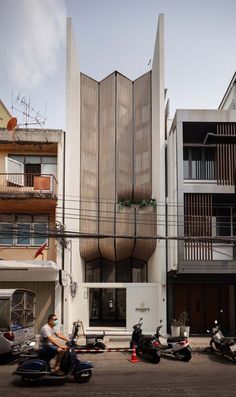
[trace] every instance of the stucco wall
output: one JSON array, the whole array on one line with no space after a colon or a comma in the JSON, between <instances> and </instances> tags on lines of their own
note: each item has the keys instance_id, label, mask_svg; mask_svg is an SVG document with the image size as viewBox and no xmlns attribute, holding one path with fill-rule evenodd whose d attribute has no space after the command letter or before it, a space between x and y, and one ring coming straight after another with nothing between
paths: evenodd
<instances>
[{"instance_id":1,"label":"stucco wall","mask_svg":"<svg viewBox=\"0 0 236 397\"><path fill-rule=\"evenodd\" d=\"M127 333L131 333L133 329L133 325L139 321L141 316L143 319L143 332L150 333L154 333L155 330L161 319L164 320L159 309L160 301L160 297L162 293L160 284L122 283L106 283L106 285L99 283L85 283L83 284L79 284L78 297L80 304L76 307L74 312L75 318L83 321L85 329L89 328L89 288L126 288L126 326L125 328ZM165 332L164 328L163 332ZM135 310L140 309L142 310Z\"/></svg>"}]
</instances>

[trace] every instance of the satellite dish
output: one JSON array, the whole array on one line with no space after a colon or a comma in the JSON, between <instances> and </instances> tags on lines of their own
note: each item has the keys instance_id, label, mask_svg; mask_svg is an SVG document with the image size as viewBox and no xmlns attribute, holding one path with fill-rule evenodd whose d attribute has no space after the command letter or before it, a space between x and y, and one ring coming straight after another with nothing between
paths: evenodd
<instances>
[{"instance_id":1,"label":"satellite dish","mask_svg":"<svg viewBox=\"0 0 236 397\"><path fill-rule=\"evenodd\" d=\"M17 119L14 117L10 119L7 124L7 130L10 131L11 131L16 127L17 123Z\"/></svg>"},{"instance_id":2,"label":"satellite dish","mask_svg":"<svg viewBox=\"0 0 236 397\"><path fill-rule=\"evenodd\" d=\"M44 243L36 252L34 256L34 260L35 259L41 254L42 254L44 249L46 248L47 244L48 243Z\"/></svg>"}]
</instances>

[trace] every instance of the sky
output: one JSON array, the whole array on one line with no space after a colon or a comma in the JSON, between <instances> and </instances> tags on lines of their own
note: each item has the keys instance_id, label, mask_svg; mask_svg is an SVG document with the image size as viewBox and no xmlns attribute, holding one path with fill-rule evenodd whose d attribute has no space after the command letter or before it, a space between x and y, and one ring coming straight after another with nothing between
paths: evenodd
<instances>
[{"instance_id":1,"label":"sky","mask_svg":"<svg viewBox=\"0 0 236 397\"><path fill-rule=\"evenodd\" d=\"M133 80L150 70L149 60L152 59L159 13L164 13L165 47L165 83L170 101L170 115L173 116L176 109L217 109L220 102L236 69L236 53L235 49L236 35L236 0L140 0L0 0L0 98L8 108L10 112L18 118L18 123L25 122L22 114L25 110L23 102L30 104L32 116L38 113L46 116L45 128L65 128L65 111L66 51L65 47L66 35L66 17L71 16L81 72L99 81L116 70Z\"/></svg>"}]
</instances>

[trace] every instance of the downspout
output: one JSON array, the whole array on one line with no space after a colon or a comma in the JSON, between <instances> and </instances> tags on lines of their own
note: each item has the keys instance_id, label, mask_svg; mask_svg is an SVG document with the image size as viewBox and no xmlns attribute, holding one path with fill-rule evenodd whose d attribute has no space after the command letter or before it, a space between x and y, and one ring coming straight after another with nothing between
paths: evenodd
<instances>
[{"instance_id":1,"label":"downspout","mask_svg":"<svg viewBox=\"0 0 236 397\"><path fill-rule=\"evenodd\" d=\"M62 202L62 222L64 228L65 222L65 168L66 148L66 133L67 132L63 131L63 183ZM64 324L64 288L62 285L61 294L61 323ZM65 247L64 242L63 240L62 249L62 269L64 272L65 266Z\"/></svg>"}]
</instances>

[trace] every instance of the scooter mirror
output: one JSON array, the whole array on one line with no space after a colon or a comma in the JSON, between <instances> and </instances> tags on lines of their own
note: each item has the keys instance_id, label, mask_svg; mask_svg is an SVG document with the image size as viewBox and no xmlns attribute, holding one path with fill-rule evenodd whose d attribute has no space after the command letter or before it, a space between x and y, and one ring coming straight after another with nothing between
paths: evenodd
<instances>
[{"instance_id":1,"label":"scooter mirror","mask_svg":"<svg viewBox=\"0 0 236 397\"><path fill-rule=\"evenodd\" d=\"M216 319L214 322L217 326L218 322Z\"/></svg>"},{"instance_id":2,"label":"scooter mirror","mask_svg":"<svg viewBox=\"0 0 236 397\"><path fill-rule=\"evenodd\" d=\"M220 313L223 313L223 309L220 309Z\"/></svg>"},{"instance_id":3,"label":"scooter mirror","mask_svg":"<svg viewBox=\"0 0 236 397\"><path fill-rule=\"evenodd\" d=\"M207 333L210 333L210 330L207 329Z\"/></svg>"}]
</instances>

